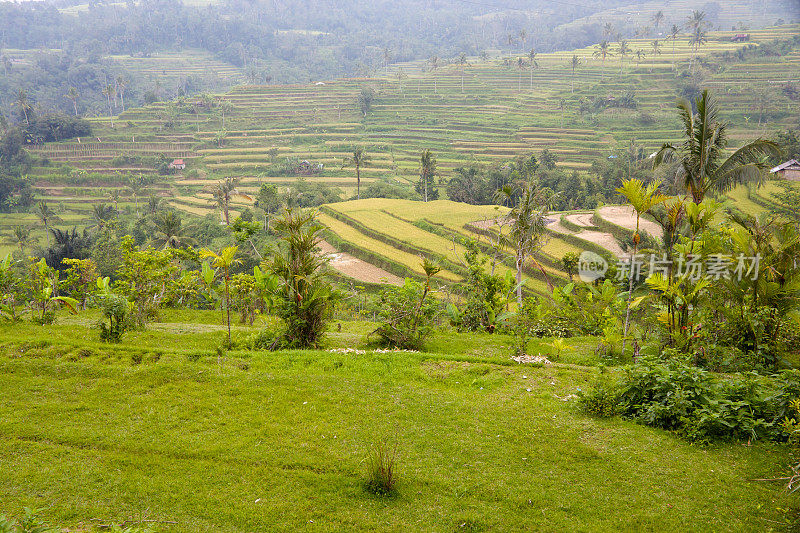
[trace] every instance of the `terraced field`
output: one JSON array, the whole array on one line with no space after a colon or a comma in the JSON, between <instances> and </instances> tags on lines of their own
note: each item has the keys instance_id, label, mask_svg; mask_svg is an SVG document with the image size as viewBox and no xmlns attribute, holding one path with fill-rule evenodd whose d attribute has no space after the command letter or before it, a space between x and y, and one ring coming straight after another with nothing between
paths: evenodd
<instances>
[{"instance_id":1,"label":"terraced field","mask_svg":"<svg viewBox=\"0 0 800 533\"><path fill-rule=\"evenodd\" d=\"M116 118L113 130L109 118L94 119L95 139L49 144L34 151L51 161L30 173L41 195L63 205L65 212L87 215L87 204L108 200L108 194L116 190L128 206L133 199L124 184L127 173L156 173L156 160L183 158L188 164L186 171L158 177L148 192L168 198L171 206L199 217L214 212L206 190L224 176L240 177L243 189L253 193L261 183L273 183L284 189L301 177L309 182L339 187L347 198L355 195L355 171L342 165L355 145L365 146L371 159L362 172L363 187L385 178L408 187L417 180L419 151L428 147L436 154L440 179L447 179L454 168L474 162L498 163L547 149L558 157L558 165L581 172L633 139L648 151L681 135L672 105L676 96L691 80L683 75L693 54L684 35L674 42L661 40L660 54L652 55L651 39L631 39L630 48L646 52L642 59L611 57L604 62L594 56L595 47L537 55L535 68L515 55L490 54L485 59L470 57L465 64L443 62L435 68L424 61L391 66L378 77L331 80L307 85L240 86L208 103L199 98L129 109ZM732 62L711 58L699 83L713 88L720 99L734 144L797 124L798 108L779 89L800 77L800 48L785 57ZM352 223L398 228L395 239L434 251L455 266L460 250L438 233L417 234L420 219L440 227L443 232L474 235L465 224L496 216L496 212L431 203L435 208L393 201L371 213L347 213L347 202L330 208L353 218ZM181 77L211 68L235 78L237 73L203 59L158 57L148 59L116 58L140 65L143 75L169 71ZM580 250L579 243L554 230L540 257L550 276L560 276L555 264L566 251ZM363 233L327 212L323 219L341 239L363 248L371 248ZM394 275L418 271L416 253L377 248L373 251L396 263ZM710 32L709 42L700 49L699 56L741 48L729 32ZM632 91L638 108L585 109L586 100L623 96ZM750 31L752 45L800 33L798 24ZM764 203L735 191L730 198L745 212L757 211ZM357 106L357 96L363 88L375 89L372 110L365 116ZM301 176L286 161L325 165L321 173ZM763 109L754 108L753 89L759 87L769 88L771 97ZM442 277L452 281L461 278L453 265ZM581 61L574 73L567 65L574 53ZM74 185L74 174L96 176ZM234 213L250 206L237 202Z\"/></svg>"}]
</instances>

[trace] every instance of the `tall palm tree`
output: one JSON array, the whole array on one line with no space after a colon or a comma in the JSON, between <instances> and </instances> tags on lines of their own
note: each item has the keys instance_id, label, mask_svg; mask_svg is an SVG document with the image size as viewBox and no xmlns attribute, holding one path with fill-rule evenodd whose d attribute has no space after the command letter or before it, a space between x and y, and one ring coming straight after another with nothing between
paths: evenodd
<instances>
[{"instance_id":1,"label":"tall palm tree","mask_svg":"<svg viewBox=\"0 0 800 533\"><path fill-rule=\"evenodd\" d=\"M623 63L625 56L632 52L632 49L628 46L628 41L623 39L619 42L618 47L617 54L619 54L620 60L620 76L622 73Z\"/></svg>"},{"instance_id":2,"label":"tall palm tree","mask_svg":"<svg viewBox=\"0 0 800 533\"><path fill-rule=\"evenodd\" d=\"M25 253L25 248L37 242L38 238L32 235L32 230L30 227L19 225L12 226L12 233L8 239L8 243L18 246L23 254Z\"/></svg>"},{"instance_id":3,"label":"tall palm tree","mask_svg":"<svg viewBox=\"0 0 800 533\"><path fill-rule=\"evenodd\" d=\"M661 50L662 44L658 39L656 39L651 42L651 46L652 52L654 56L660 55L662 54Z\"/></svg>"},{"instance_id":4,"label":"tall palm tree","mask_svg":"<svg viewBox=\"0 0 800 533\"><path fill-rule=\"evenodd\" d=\"M609 38L613 37L616 33L616 30L614 26L611 22L606 22L603 28L603 32L604 36Z\"/></svg>"},{"instance_id":5,"label":"tall palm tree","mask_svg":"<svg viewBox=\"0 0 800 533\"><path fill-rule=\"evenodd\" d=\"M680 28L676 25L674 23L669 33L669 37L672 41L672 63L673 71L676 67L675 48L677 37L680 33Z\"/></svg>"},{"instance_id":6,"label":"tall palm tree","mask_svg":"<svg viewBox=\"0 0 800 533\"><path fill-rule=\"evenodd\" d=\"M77 118L78 112L77 103L79 99L80 95L76 87L70 87L65 97L66 98L72 101L75 115Z\"/></svg>"},{"instance_id":7,"label":"tall palm tree","mask_svg":"<svg viewBox=\"0 0 800 533\"><path fill-rule=\"evenodd\" d=\"M161 207L161 200L158 196L150 195L146 208L146 212L150 215L154 215L160 211Z\"/></svg>"},{"instance_id":8,"label":"tall palm tree","mask_svg":"<svg viewBox=\"0 0 800 533\"><path fill-rule=\"evenodd\" d=\"M626 197L636 214L636 228L633 237L633 246L630 259L631 271L629 274L629 283L627 300L626 305L626 316L624 324L622 352L624 353L628 330L630 314L630 305L633 288L633 262L637 252L638 245L641 240L639 232L639 227L641 216L649 212L653 207L666 201L668 197L659 193L660 181L655 181L645 186L641 180L635 179L629 179L623 182L622 187L618 188L617 192Z\"/></svg>"},{"instance_id":9,"label":"tall palm tree","mask_svg":"<svg viewBox=\"0 0 800 533\"><path fill-rule=\"evenodd\" d=\"M542 245L546 227L546 216L548 209L548 199L544 197L542 192L535 190L533 184L529 182L522 190L517 203L506 215L506 222L510 233L502 239L502 245L512 247L515 252L516 280L516 292L518 304L522 305L522 273L526 262L529 258L533 259L533 255ZM498 200L513 201L520 191L515 191L509 187L505 187L496 194ZM552 284L539 263L534 260L537 266L544 274L548 285Z\"/></svg>"},{"instance_id":10,"label":"tall palm tree","mask_svg":"<svg viewBox=\"0 0 800 533\"><path fill-rule=\"evenodd\" d=\"M363 147L357 146L354 150L352 156L345 159L343 162L342 168L351 165L355 168L357 180L357 199L360 199L360 174L361 168L369 164L370 158Z\"/></svg>"},{"instance_id":11,"label":"tall palm tree","mask_svg":"<svg viewBox=\"0 0 800 533\"><path fill-rule=\"evenodd\" d=\"M102 203L95 204L92 209L92 216L93 222L91 227L101 230L105 228L111 221L115 219L117 215L117 211L114 206L105 204L101 202Z\"/></svg>"},{"instance_id":12,"label":"tall palm tree","mask_svg":"<svg viewBox=\"0 0 800 533\"><path fill-rule=\"evenodd\" d=\"M601 64L603 75L605 75L604 64L607 57L612 56L610 45L610 41L604 40L597 45L597 49L593 52L593 57L601 59Z\"/></svg>"},{"instance_id":13,"label":"tall palm tree","mask_svg":"<svg viewBox=\"0 0 800 533\"><path fill-rule=\"evenodd\" d=\"M682 182L696 204L701 203L709 191L723 193L740 184L764 180L766 167L765 156L779 155L781 151L779 145L771 141L760 139L747 143L723 161L723 153L728 143L726 124L719 121L716 101L708 91L704 90L700 97L696 98L696 114L687 98L677 101L677 107L684 131L684 142L678 147L666 142L654 157L654 166L658 166L666 160L677 159L680 164L675 178Z\"/></svg>"},{"instance_id":14,"label":"tall palm tree","mask_svg":"<svg viewBox=\"0 0 800 533\"><path fill-rule=\"evenodd\" d=\"M20 110L23 114L25 123L29 125L29 120L28 111L32 109L32 108L29 102L27 92L23 89L19 89L16 96L14 103Z\"/></svg>"},{"instance_id":15,"label":"tall palm tree","mask_svg":"<svg viewBox=\"0 0 800 533\"><path fill-rule=\"evenodd\" d=\"M468 63L466 54L462 53L459 56L458 62L460 67L461 83L461 93L464 94L464 68Z\"/></svg>"},{"instance_id":16,"label":"tall palm tree","mask_svg":"<svg viewBox=\"0 0 800 533\"><path fill-rule=\"evenodd\" d=\"M707 43L707 35L705 31L705 27L707 23L705 20L706 13L702 11L694 10L686 22L686 26L690 31L689 43L692 49L692 55L690 61L690 72L692 71L692 67L696 57L700 45Z\"/></svg>"},{"instance_id":17,"label":"tall palm tree","mask_svg":"<svg viewBox=\"0 0 800 533\"><path fill-rule=\"evenodd\" d=\"M574 93L574 83L575 71L577 67L581 64L581 60L577 55L573 55L570 62L570 66L572 71L571 86L571 93L575 94Z\"/></svg>"},{"instance_id":18,"label":"tall palm tree","mask_svg":"<svg viewBox=\"0 0 800 533\"><path fill-rule=\"evenodd\" d=\"M432 185L435 173L436 173L436 159L433 153L428 149L426 149L421 152L420 161L420 181L418 189L422 189L424 201L428 203L429 193L429 184Z\"/></svg>"},{"instance_id":19,"label":"tall palm tree","mask_svg":"<svg viewBox=\"0 0 800 533\"><path fill-rule=\"evenodd\" d=\"M122 76L117 76L115 83L116 87L116 91L120 97L121 107L123 112L125 111L125 107L124 98L125 90L128 84L126 79Z\"/></svg>"},{"instance_id":20,"label":"tall palm tree","mask_svg":"<svg viewBox=\"0 0 800 533\"><path fill-rule=\"evenodd\" d=\"M44 226L47 238L48 248L50 244L50 228L53 223L60 222L60 218L56 214L47 204L45 201L39 201L36 205L34 212Z\"/></svg>"},{"instance_id":21,"label":"tall palm tree","mask_svg":"<svg viewBox=\"0 0 800 533\"><path fill-rule=\"evenodd\" d=\"M154 242L164 248L180 248L194 243L194 241L187 233L187 227L183 226L181 218L179 214L172 210L166 210L156 214L153 218L155 233Z\"/></svg>"},{"instance_id":22,"label":"tall palm tree","mask_svg":"<svg viewBox=\"0 0 800 533\"><path fill-rule=\"evenodd\" d=\"M652 19L655 30L657 31L659 26L663 22L664 18L664 14L662 10L659 10L658 12L653 15Z\"/></svg>"},{"instance_id":23,"label":"tall palm tree","mask_svg":"<svg viewBox=\"0 0 800 533\"><path fill-rule=\"evenodd\" d=\"M537 53L535 49L531 49L528 54L530 69L530 86L531 92L533 89L533 75L534 69L538 68L539 65L536 59Z\"/></svg>"},{"instance_id":24,"label":"tall palm tree","mask_svg":"<svg viewBox=\"0 0 800 533\"><path fill-rule=\"evenodd\" d=\"M134 198L137 217L140 217L138 199L141 194L147 185L148 181L143 174L138 174L138 175L129 177L127 181L127 186Z\"/></svg>"},{"instance_id":25,"label":"tall palm tree","mask_svg":"<svg viewBox=\"0 0 800 533\"><path fill-rule=\"evenodd\" d=\"M219 207L222 211L224 222L226 225L230 225L229 214L229 208L232 199L237 197L246 199L252 201L250 196L241 192L237 189L238 179L227 176L224 180L215 185L211 192L213 197L211 203Z\"/></svg>"},{"instance_id":26,"label":"tall palm tree","mask_svg":"<svg viewBox=\"0 0 800 533\"><path fill-rule=\"evenodd\" d=\"M106 87L102 90L102 94L107 97L107 102L111 123L111 127L114 128L113 117L113 112L111 100L116 94L113 85L106 85Z\"/></svg>"},{"instance_id":27,"label":"tall palm tree","mask_svg":"<svg viewBox=\"0 0 800 533\"><path fill-rule=\"evenodd\" d=\"M229 284L230 280L230 269L234 266L242 262L235 257L238 251L238 246L231 246L225 248L218 254L209 249L205 248L200 251L200 257L204 259L211 259L213 267L222 274L224 280L225 290L225 305L227 316L227 333L228 347L231 343L230 308Z\"/></svg>"}]
</instances>

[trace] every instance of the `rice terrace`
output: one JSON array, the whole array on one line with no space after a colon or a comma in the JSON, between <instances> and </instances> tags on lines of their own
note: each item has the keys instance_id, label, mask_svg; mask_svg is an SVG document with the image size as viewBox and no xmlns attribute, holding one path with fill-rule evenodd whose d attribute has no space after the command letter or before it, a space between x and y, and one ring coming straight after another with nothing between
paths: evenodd
<instances>
[{"instance_id":1,"label":"rice terrace","mask_svg":"<svg viewBox=\"0 0 800 533\"><path fill-rule=\"evenodd\" d=\"M420 0L315 2L214 0L0 1L0 533L341 531L794 531L800 528L800 43L800 5L794 0L604 0L597 2Z\"/></svg>"}]
</instances>

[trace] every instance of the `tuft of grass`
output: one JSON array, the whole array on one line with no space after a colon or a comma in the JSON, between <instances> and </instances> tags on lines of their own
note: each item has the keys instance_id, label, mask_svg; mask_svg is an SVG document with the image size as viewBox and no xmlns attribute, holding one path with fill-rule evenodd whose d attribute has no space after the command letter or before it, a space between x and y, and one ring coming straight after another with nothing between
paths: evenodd
<instances>
[{"instance_id":1,"label":"tuft of grass","mask_svg":"<svg viewBox=\"0 0 800 533\"><path fill-rule=\"evenodd\" d=\"M368 492L380 496L392 496L396 494L398 481L397 462L397 444L390 442L386 439L382 439L372 446L366 461L367 471L367 479L366 488Z\"/></svg>"}]
</instances>

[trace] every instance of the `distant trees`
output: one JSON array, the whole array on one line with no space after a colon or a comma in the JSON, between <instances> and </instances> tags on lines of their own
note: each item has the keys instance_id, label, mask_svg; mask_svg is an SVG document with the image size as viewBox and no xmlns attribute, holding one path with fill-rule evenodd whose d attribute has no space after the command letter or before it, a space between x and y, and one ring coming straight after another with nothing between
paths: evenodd
<instances>
[{"instance_id":1,"label":"distant trees","mask_svg":"<svg viewBox=\"0 0 800 533\"><path fill-rule=\"evenodd\" d=\"M535 68L536 70L539 66L537 59L536 61L537 54L536 49L531 49L528 55L530 70L530 90L533 91L533 74Z\"/></svg>"},{"instance_id":2,"label":"distant trees","mask_svg":"<svg viewBox=\"0 0 800 533\"><path fill-rule=\"evenodd\" d=\"M374 89L371 87L363 87L360 91L357 100L357 105L364 117L367 117L368 113L372 111L373 106L376 94Z\"/></svg>"},{"instance_id":3,"label":"distant trees","mask_svg":"<svg viewBox=\"0 0 800 533\"><path fill-rule=\"evenodd\" d=\"M669 33L669 37L672 41L672 67L674 71L676 65L675 52L675 48L677 37L680 33L680 29L677 25L673 24L671 28Z\"/></svg>"},{"instance_id":4,"label":"distant trees","mask_svg":"<svg viewBox=\"0 0 800 533\"><path fill-rule=\"evenodd\" d=\"M618 44L617 53L620 58L620 75L622 75L623 63L626 56L632 52L632 50L629 46L628 41L623 39Z\"/></svg>"},{"instance_id":5,"label":"distant trees","mask_svg":"<svg viewBox=\"0 0 800 533\"><path fill-rule=\"evenodd\" d=\"M26 125L30 123L28 113L32 108L29 101L26 89L19 89L15 98L14 103L20 111L22 117L24 117L24 121Z\"/></svg>"},{"instance_id":6,"label":"distant trees","mask_svg":"<svg viewBox=\"0 0 800 533\"><path fill-rule=\"evenodd\" d=\"M572 71L571 84L571 93L574 93L574 83L575 71L578 66L580 66L581 62L580 58L576 55L573 55L570 62L570 66Z\"/></svg>"},{"instance_id":7,"label":"distant trees","mask_svg":"<svg viewBox=\"0 0 800 533\"><path fill-rule=\"evenodd\" d=\"M114 128L113 118L114 114L113 111L111 98L115 96L116 93L112 85L107 85L102 91L103 96L105 96L107 101L109 115L111 123L111 127Z\"/></svg>"},{"instance_id":8,"label":"distant trees","mask_svg":"<svg viewBox=\"0 0 800 533\"><path fill-rule=\"evenodd\" d=\"M74 87L70 87L65 97L66 98L72 101L74 109L75 116L78 117L78 110L77 103L80 97L78 90Z\"/></svg>"},{"instance_id":9,"label":"distant trees","mask_svg":"<svg viewBox=\"0 0 800 533\"><path fill-rule=\"evenodd\" d=\"M593 53L593 57L601 59L601 66L603 73L604 77L605 73L604 65L606 58L612 55L609 41L605 40L598 44L596 49Z\"/></svg>"},{"instance_id":10,"label":"distant trees","mask_svg":"<svg viewBox=\"0 0 800 533\"><path fill-rule=\"evenodd\" d=\"M705 29L707 23L705 19L706 12L694 10L690 16L686 24L687 28L690 30L689 43L692 49L692 54L690 62L689 71L691 72L700 46L701 46L707 42L707 33Z\"/></svg>"},{"instance_id":11,"label":"distant trees","mask_svg":"<svg viewBox=\"0 0 800 533\"><path fill-rule=\"evenodd\" d=\"M251 197L239 191L237 187L239 181L237 178L227 177L215 185L211 190L212 198L211 203L221 209L225 225L229 225L230 221L229 210L232 199L237 198L243 198L252 201Z\"/></svg>"},{"instance_id":12,"label":"distant trees","mask_svg":"<svg viewBox=\"0 0 800 533\"><path fill-rule=\"evenodd\" d=\"M439 191L435 187L435 178L437 161L433 153L428 149L424 149L420 156L420 167L419 165L420 178L415 187L416 191L423 196L423 201L436 200L439 196Z\"/></svg>"}]
</instances>

